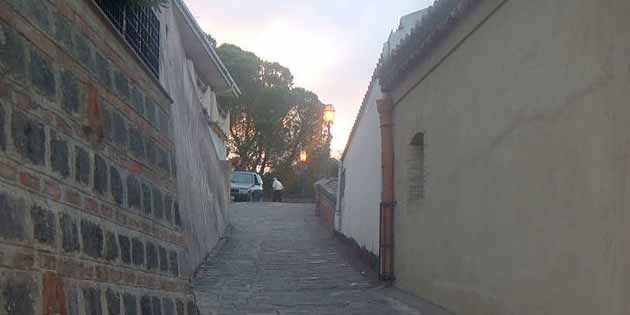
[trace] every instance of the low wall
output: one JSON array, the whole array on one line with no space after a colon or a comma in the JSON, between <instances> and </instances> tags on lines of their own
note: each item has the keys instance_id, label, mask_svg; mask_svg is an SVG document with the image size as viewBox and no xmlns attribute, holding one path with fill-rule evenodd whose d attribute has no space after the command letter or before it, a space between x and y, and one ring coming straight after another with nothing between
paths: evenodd
<instances>
[{"instance_id":1,"label":"low wall","mask_svg":"<svg viewBox=\"0 0 630 315\"><path fill-rule=\"evenodd\" d=\"M319 217L324 224L329 227L331 232L334 230L334 223L336 204L337 178L326 178L318 181L314 185L315 205L315 215Z\"/></svg>"}]
</instances>

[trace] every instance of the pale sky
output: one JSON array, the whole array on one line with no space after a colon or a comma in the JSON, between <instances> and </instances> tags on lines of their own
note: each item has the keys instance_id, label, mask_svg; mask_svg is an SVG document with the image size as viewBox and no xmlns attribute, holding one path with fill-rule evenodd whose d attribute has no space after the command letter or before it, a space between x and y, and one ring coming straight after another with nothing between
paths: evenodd
<instances>
[{"instance_id":1,"label":"pale sky","mask_svg":"<svg viewBox=\"0 0 630 315\"><path fill-rule=\"evenodd\" d=\"M429 6L434 0L226 0L184 0L204 31L209 33L220 43L232 43L253 52L263 59L278 62L291 70L296 85L314 91L323 102L335 105L337 114L333 129L332 152L336 155L343 151L357 112L364 96L384 42L391 31L397 27L400 17Z\"/></svg>"}]
</instances>

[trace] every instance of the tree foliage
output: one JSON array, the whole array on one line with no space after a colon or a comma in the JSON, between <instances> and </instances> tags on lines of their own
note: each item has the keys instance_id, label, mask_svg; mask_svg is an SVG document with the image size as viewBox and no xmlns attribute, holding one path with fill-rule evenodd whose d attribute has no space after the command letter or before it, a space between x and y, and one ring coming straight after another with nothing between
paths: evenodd
<instances>
[{"instance_id":1,"label":"tree foliage","mask_svg":"<svg viewBox=\"0 0 630 315\"><path fill-rule=\"evenodd\" d=\"M213 47L216 47L217 43L216 39L209 34L206 34L206 36L208 40Z\"/></svg>"},{"instance_id":2,"label":"tree foliage","mask_svg":"<svg viewBox=\"0 0 630 315\"><path fill-rule=\"evenodd\" d=\"M286 178L294 175L300 150L311 152L329 152L322 118L324 105L316 94L303 88L294 86L293 77L289 69L276 62L264 61L254 54L231 44L223 44L216 50L243 94L238 98L223 98L219 100L231 111L230 141L229 146L231 155L239 158L241 168L263 174L272 172Z\"/></svg>"}]
</instances>

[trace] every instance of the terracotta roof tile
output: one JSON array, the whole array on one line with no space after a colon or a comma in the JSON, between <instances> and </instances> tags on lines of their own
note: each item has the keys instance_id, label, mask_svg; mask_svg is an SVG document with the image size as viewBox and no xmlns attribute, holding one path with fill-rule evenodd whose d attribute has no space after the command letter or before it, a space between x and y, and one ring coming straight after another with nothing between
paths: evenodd
<instances>
[{"instance_id":1,"label":"terracotta roof tile","mask_svg":"<svg viewBox=\"0 0 630 315\"><path fill-rule=\"evenodd\" d=\"M462 18L463 19L480 0L436 0L432 6L428 9L428 12L416 26L412 29L410 33L387 58L381 57L377 71L377 75L383 90L389 90L409 73L415 65L421 63L437 44L449 34Z\"/></svg>"}]
</instances>

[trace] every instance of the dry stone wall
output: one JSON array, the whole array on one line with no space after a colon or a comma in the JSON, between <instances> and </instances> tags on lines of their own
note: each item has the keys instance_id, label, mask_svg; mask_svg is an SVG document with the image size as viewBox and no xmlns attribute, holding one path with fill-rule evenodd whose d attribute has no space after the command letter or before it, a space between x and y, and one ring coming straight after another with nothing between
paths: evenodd
<instances>
[{"instance_id":1,"label":"dry stone wall","mask_svg":"<svg viewBox=\"0 0 630 315\"><path fill-rule=\"evenodd\" d=\"M177 202L175 150L171 129L171 101L158 83L109 26L91 1L0 0L0 315L60 314L82 315L101 314L183 315L197 313L180 260L187 242L183 236L181 213Z\"/></svg>"}]
</instances>

